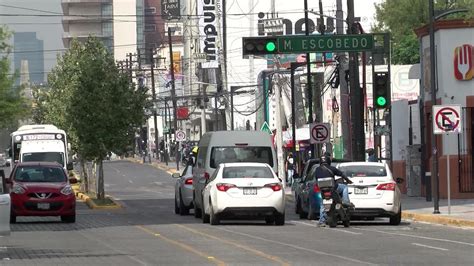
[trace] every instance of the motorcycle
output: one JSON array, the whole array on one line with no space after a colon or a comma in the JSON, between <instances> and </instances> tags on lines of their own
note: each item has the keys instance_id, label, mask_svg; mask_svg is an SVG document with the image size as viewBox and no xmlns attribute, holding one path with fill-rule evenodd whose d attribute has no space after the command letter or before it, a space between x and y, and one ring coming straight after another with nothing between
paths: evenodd
<instances>
[{"instance_id":1,"label":"motorcycle","mask_svg":"<svg viewBox=\"0 0 474 266\"><path fill-rule=\"evenodd\" d=\"M343 204L341 195L337 192L336 188L335 179L332 177L325 178L319 178L317 182L319 187L321 191L322 203L324 207L327 214L327 224L332 228L336 227L339 221L343 222L344 227L349 227L351 214L353 212L354 208L352 204L350 205Z\"/></svg>"}]
</instances>

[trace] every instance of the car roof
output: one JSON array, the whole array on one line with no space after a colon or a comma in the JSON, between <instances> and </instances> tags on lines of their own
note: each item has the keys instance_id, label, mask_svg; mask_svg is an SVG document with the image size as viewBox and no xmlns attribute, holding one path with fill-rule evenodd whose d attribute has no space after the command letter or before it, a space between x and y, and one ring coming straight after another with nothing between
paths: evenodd
<instances>
[{"instance_id":1,"label":"car roof","mask_svg":"<svg viewBox=\"0 0 474 266\"><path fill-rule=\"evenodd\" d=\"M265 163L247 162L234 162L232 163L223 163L222 165L225 167L247 167L251 166L256 167L269 167L269 165Z\"/></svg>"},{"instance_id":2,"label":"car roof","mask_svg":"<svg viewBox=\"0 0 474 266\"><path fill-rule=\"evenodd\" d=\"M58 167L63 168L61 167L63 166L56 162L20 162L16 164L17 167L22 166L45 166L54 167Z\"/></svg>"},{"instance_id":3,"label":"car roof","mask_svg":"<svg viewBox=\"0 0 474 266\"><path fill-rule=\"evenodd\" d=\"M360 161L358 162L349 162L339 163L338 166L361 166L359 165L368 166L380 166L384 167L385 165L385 163L377 162L370 162Z\"/></svg>"}]
</instances>

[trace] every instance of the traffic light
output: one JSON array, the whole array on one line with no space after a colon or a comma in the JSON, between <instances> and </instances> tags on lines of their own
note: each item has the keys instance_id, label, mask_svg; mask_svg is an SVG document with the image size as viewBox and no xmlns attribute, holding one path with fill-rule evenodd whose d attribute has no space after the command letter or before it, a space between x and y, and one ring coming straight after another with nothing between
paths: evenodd
<instances>
[{"instance_id":1,"label":"traffic light","mask_svg":"<svg viewBox=\"0 0 474 266\"><path fill-rule=\"evenodd\" d=\"M374 72L373 79L373 105L375 109L382 109L387 108L390 104L391 99L390 82L389 84L390 77L388 72Z\"/></svg>"},{"instance_id":2,"label":"traffic light","mask_svg":"<svg viewBox=\"0 0 474 266\"><path fill-rule=\"evenodd\" d=\"M277 38L275 37L243 37L242 39L243 43L242 48L243 46L243 56L253 55L257 55L276 54L278 51L278 47Z\"/></svg>"}]
</instances>

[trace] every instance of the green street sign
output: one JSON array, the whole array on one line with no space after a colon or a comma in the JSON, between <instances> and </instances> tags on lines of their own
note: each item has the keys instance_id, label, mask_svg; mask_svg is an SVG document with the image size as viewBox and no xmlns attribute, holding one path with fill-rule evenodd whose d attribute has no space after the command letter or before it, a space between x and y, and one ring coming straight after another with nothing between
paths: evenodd
<instances>
[{"instance_id":1,"label":"green street sign","mask_svg":"<svg viewBox=\"0 0 474 266\"><path fill-rule=\"evenodd\" d=\"M277 49L279 53L301 53L324 52L353 52L371 50L374 48L374 36L371 34L359 34L357 35L324 35L302 36L277 36L277 42L278 46Z\"/></svg>"}]
</instances>

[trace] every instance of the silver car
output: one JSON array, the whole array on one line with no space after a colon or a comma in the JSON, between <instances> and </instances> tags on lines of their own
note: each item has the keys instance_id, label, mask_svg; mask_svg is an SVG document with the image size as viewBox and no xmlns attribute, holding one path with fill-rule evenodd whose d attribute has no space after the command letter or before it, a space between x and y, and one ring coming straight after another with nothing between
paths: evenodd
<instances>
[{"instance_id":1,"label":"silver car","mask_svg":"<svg viewBox=\"0 0 474 266\"><path fill-rule=\"evenodd\" d=\"M189 163L185 168L182 173L176 173L172 174L172 178L177 178L175 185L175 214L185 215L189 214L189 210L193 207L193 176L192 171L193 165Z\"/></svg>"}]
</instances>

